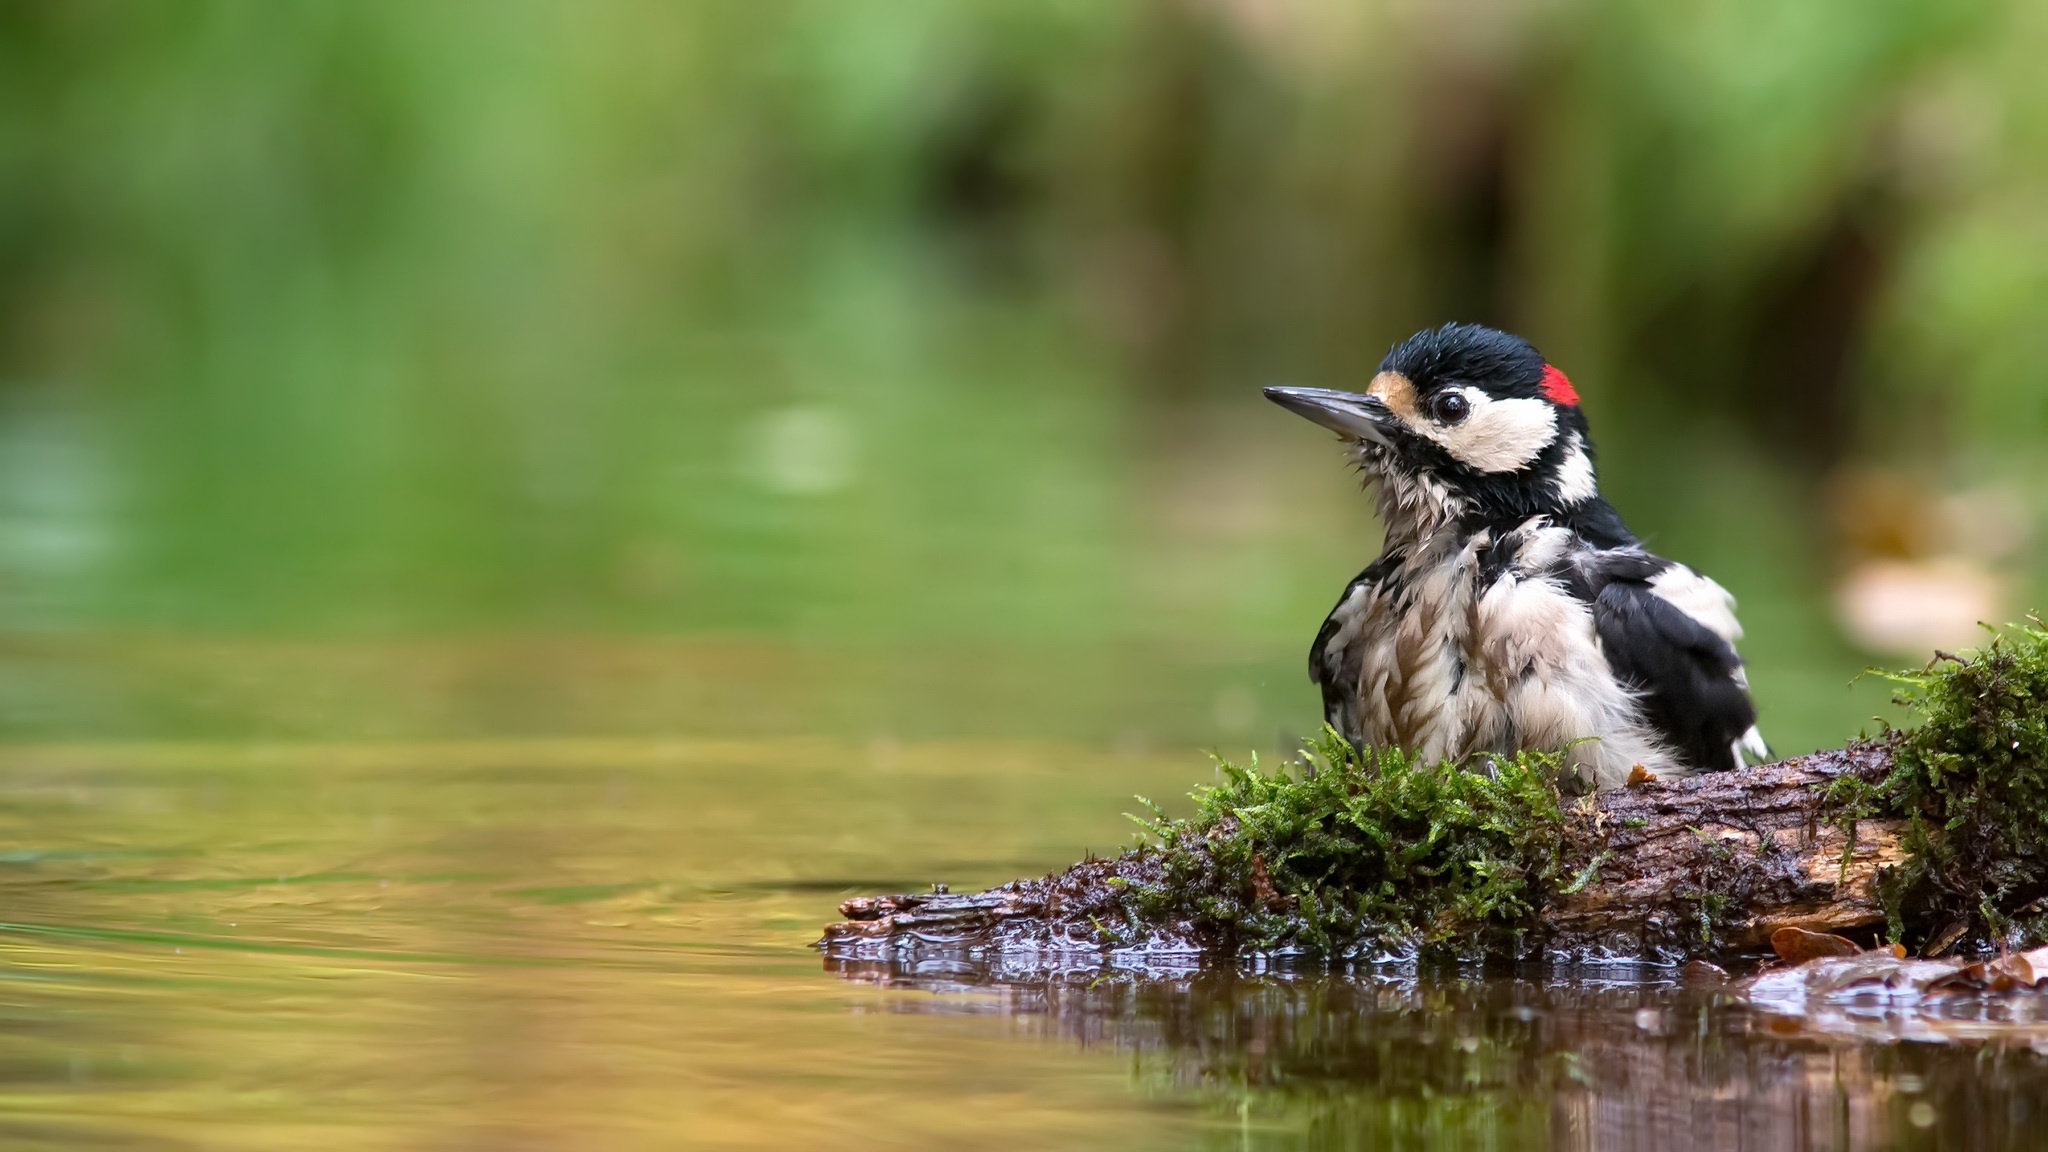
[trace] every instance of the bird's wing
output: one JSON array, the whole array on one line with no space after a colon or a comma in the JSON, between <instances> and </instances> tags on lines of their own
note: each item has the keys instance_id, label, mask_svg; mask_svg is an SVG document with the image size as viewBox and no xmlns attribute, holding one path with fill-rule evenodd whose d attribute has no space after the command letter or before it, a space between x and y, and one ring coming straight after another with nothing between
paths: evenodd
<instances>
[{"instance_id":1,"label":"bird's wing","mask_svg":"<svg viewBox=\"0 0 2048 1152\"><path fill-rule=\"evenodd\" d=\"M1733 642L1741 634L1732 612L1732 598L1714 582L1673 562L1634 549L1597 553L1581 566L1600 644L1614 672L1641 693L1647 719L1682 761L1701 771L1739 767L1745 758L1761 759L1768 753L1755 727L1756 714Z\"/></svg>"},{"instance_id":2,"label":"bird's wing","mask_svg":"<svg viewBox=\"0 0 2048 1152\"><path fill-rule=\"evenodd\" d=\"M1357 713L1362 655L1358 647L1365 621L1377 596L1379 583L1391 562L1383 555L1349 583L1321 627L1313 643L1308 660L1310 677L1321 689L1326 723L1355 744L1362 738Z\"/></svg>"}]
</instances>

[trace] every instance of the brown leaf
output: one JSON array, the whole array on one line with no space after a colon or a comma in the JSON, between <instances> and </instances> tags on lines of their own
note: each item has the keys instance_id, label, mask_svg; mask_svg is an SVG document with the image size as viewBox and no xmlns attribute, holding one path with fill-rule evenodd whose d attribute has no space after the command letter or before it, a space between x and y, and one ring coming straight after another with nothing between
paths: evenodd
<instances>
[{"instance_id":1,"label":"brown leaf","mask_svg":"<svg viewBox=\"0 0 2048 1152\"><path fill-rule=\"evenodd\" d=\"M1865 950L1845 937L1789 926L1776 930L1771 937L1772 946L1778 957L1795 964L1822 957L1853 956L1861 953Z\"/></svg>"},{"instance_id":2,"label":"brown leaf","mask_svg":"<svg viewBox=\"0 0 2048 1152\"><path fill-rule=\"evenodd\" d=\"M1857 987L1900 987L1911 983L1911 977L1902 964L1887 952L1872 950L1845 957L1839 955L1822 957L1801 966L1796 970L1805 973L1810 993L1823 995Z\"/></svg>"},{"instance_id":3,"label":"brown leaf","mask_svg":"<svg viewBox=\"0 0 2048 1152\"><path fill-rule=\"evenodd\" d=\"M2048 980L2048 948L2038 948L2027 952L2005 956L1991 962L1987 967L2011 982L2011 986L2033 988Z\"/></svg>"},{"instance_id":4,"label":"brown leaf","mask_svg":"<svg viewBox=\"0 0 2048 1152\"><path fill-rule=\"evenodd\" d=\"M1636 764L1632 768L1625 781L1625 785L1630 788L1636 788L1648 784L1656 782L1658 778L1641 764Z\"/></svg>"},{"instance_id":5,"label":"brown leaf","mask_svg":"<svg viewBox=\"0 0 2048 1152\"><path fill-rule=\"evenodd\" d=\"M1984 989L1987 985L1985 967L1982 963L1974 963L1959 967L1943 975L1937 976L1926 983L1921 990L1931 995L1964 995Z\"/></svg>"},{"instance_id":6,"label":"brown leaf","mask_svg":"<svg viewBox=\"0 0 2048 1152\"><path fill-rule=\"evenodd\" d=\"M1252 861L1252 874L1251 879L1253 900L1259 905L1269 910L1279 910L1285 903L1285 899L1277 890L1273 883L1262 855L1254 854Z\"/></svg>"},{"instance_id":7,"label":"brown leaf","mask_svg":"<svg viewBox=\"0 0 2048 1152\"><path fill-rule=\"evenodd\" d=\"M1991 991L2002 992L2010 991L2029 983L2020 971L2016 971L2014 964L2016 957L2007 956L1970 966L1979 970L1979 977L1983 987Z\"/></svg>"},{"instance_id":8,"label":"brown leaf","mask_svg":"<svg viewBox=\"0 0 2048 1152\"><path fill-rule=\"evenodd\" d=\"M1687 984L1717 985L1726 983L1729 979L1728 971L1719 966L1705 960L1694 960L1687 963L1682 970L1682 975Z\"/></svg>"}]
</instances>

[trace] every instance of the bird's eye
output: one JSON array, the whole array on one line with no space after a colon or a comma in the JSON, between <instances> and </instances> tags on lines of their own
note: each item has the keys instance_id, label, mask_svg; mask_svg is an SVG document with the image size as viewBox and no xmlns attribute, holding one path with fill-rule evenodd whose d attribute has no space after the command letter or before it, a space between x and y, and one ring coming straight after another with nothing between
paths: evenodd
<instances>
[{"instance_id":1,"label":"bird's eye","mask_svg":"<svg viewBox=\"0 0 2048 1152\"><path fill-rule=\"evenodd\" d=\"M1430 409L1432 417L1441 424L1452 425L1459 423L1470 413L1470 402L1463 392L1454 390L1440 393L1430 401Z\"/></svg>"}]
</instances>

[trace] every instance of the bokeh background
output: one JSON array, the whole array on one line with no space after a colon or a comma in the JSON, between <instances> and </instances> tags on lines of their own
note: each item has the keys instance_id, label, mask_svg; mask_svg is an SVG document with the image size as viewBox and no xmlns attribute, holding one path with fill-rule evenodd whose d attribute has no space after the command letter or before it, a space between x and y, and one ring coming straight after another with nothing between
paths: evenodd
<instances>
[{"instance_id":1,"label":"bokeh background","mask_svg":"<svg viewBox=\"0 0 2048 1152\"><path fill-rule=\"evenodd\" d=\"M1328 437L1258 399L1263 383L1357 384L1406 332L1454 318L1519 330L1573 375L1596 429L1606 490L1652 546L1712 573L1739 596L1766 732L1782 752L1840 742L1884 707L1881 685L1849 682L1870 661L1914 661L2039 603L2048 379L2048 8L2019 0L1281 2L1238 0L571 3L9 0L0 11L0 733L12 739L374 739L494 735L819 734L871 741L1043 735L1119 748L1276 747L1317 722L1302 659L1323 611L1377 547L1377 527Z\"/></svg>"}]
</instances>

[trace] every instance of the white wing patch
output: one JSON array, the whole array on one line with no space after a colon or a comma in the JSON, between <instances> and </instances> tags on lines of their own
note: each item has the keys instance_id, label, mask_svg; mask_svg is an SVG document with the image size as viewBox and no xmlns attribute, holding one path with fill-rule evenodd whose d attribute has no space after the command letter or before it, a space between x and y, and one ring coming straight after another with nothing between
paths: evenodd
<instances>
[{"instance_id":1,"label":"white wing patch","mask_svg":"<svg viewBox=\"0 0 2048 1152\"><path fill-rule=\"evenodd\" d=\"M1318 675L1318 682L1335 684L1339 675L1342 665L1350 659L1350 650L1357 641L1369 612L1368 608L1374 598L1374 589L1368 584L1360 582L1330 614L1339 625L1316 654L1321 670Z\"/></svg>"},{"instance_id":2,"label":"white wing patch","mask_svg":"<svg viewBox=\"0 0 2048 1152\"><path fill-rule=\"evenodd\" d=\"M1732 645L1743 635L1742 629L1734 614L1735 598L1716 582L1676 563L1649 581L1653 593L1669 602ZM1731 745L1736 766L1764 763L1770 759L1770 751L1758 727L1753 725ZM1750 689L1745 669L1738 664L1732 675L1746 693Z\"/></svg>"},{"instance_id":3,"label":"white wing patch","mask_svg":"<svg viewBox=\"0 0 2048 1152\"><path fill-rule=\"evenodd\" d=\"M1468 416L1458 424L1446 427L1427 420L1412 423L1418 433L1435 441L1463 463L1483 473L1507 473L1524 468L1555 440L1557 433L1556 413L1545 400L1530 398L1493 399L1474 387L1463 390L1470 405Z\"/></svg>"},{"instance_id":4,"label":"white wing patch","mask_svg":"<svg viewBox=\"0 0 2048 1152\"><path fill-rule=\"evenodd\" d=\"M1339 621L1339 628L1331 638L1328 647L1333 650L1346 648L1356 639L1365 616L1364 608L1372 590L1370 584L1360 583L1351 589L1344 599L1330 614Z\"/></svg>"},{"instance_id":5,"label":"white wing patch","mask_svg":"<svg viewBox=\"0 0 2048 1152\"><path fill-rule=\"evenodd\" d=\"M1648 582L1652 592L1673 605L1732 645L1744 634L1734 614L1735 599L1715 581L1675 562Z\"/></svg>"}]
</instances>

